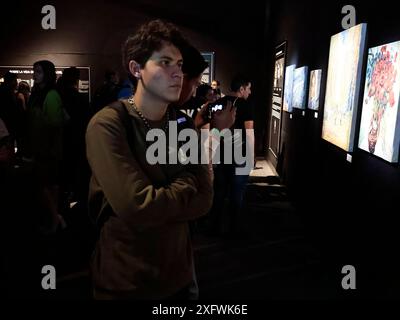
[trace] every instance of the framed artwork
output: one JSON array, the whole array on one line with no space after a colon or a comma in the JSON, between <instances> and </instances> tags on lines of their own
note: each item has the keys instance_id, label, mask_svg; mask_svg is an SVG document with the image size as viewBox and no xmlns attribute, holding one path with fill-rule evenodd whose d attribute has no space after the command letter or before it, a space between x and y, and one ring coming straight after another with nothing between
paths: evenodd
<instances>
[{"instance_id":1,"label":"framed artwork","mask_svg":"<svg viewBox=\"0 0 400 320\"><path fill-rule=\"evenodd\" d=\"M293 108L301 109L305 109L306 107L306 92L307 86L308 72L308 68L307 66L295 69L294 73L293 86L293 99L292 97Z\"/></svg>"},{"instance_id":2,"label":"framed artwork","mask_svg":"<svg viewBox=\"0 0 400 320\"><path fill-rule=\"evenodd\" d=\"M269 135L269 149L275 158L277 158L279 153L280 144L281 124L281 118L283 98L283 94L284 74L284 70L286 55L286 42L284 42L277 46L275 50L275 54L274 73L273 81L272 98L271 109Z\"/></svg>"},{"instance_id":3,"label":"framed artwork","mask_svg":"<svg viewBox=\"0 0 400 320\"><path fill-rule=\"evenodd\" d=\"M348 152L352 152L353 150L358 100L360 91L361 72L364 53L367 24L359 24L331 37L327 78L327 83L323 119L322 138Z\"/></svg>"},{"instance_id":4,"label":"framed artwork","mask_svg":"<svg viewBox=\"0 0 400 320\"><path fill-rule=\"evenodd\" d=\"M398 41L369 49L365 84L358 147L387 161L392 163L398 161L400 136L399 127L399 107L400 85L400 41Z\"/></svg>"},{"instance_id":5,"label":"framed artwork","mask_svg":"<svg viewBox=\"0 0 400 320\"><path fill-rule=\"evenodd\" d=\"M322 72L321 68L317 70L312 70L310 73L310 82L309 91L308 104L308 108L312 110L318 110L319 108L320 88Z\"/></svg>"},{"instance_id":6,"label":"framed artwork","mask_svg":"<svg viewBox=\"0 0 400 320\"><path fill-rule=\"evenodd\" d=\"M285 58L283 57L282 57L275 61L274 77L273 92L273 93L280 96L282 94L283 90L284 67L284 62Z\"/></svg>"},{"instance_id":7,"label":"framed artwork","mask_svg":"<svg viewBox=\"0 0 400 320\"><path fill-rule=\"evenodd\" d=\"M214 79L215 75L215 53L213 52L201 52L201 54L208 64L208 66L204 72L203 72L201 81L204 83L211 85L211 83Z\"/></svg>"},{"instance_id":8,"label":"framed artwork","mask_svg":"<svg viewBox=\"0 0 400 320\"><path fill-rule=\"evenodd\" d=\"M287 112L292 112L293 110L293 106L292 102L293 98L293 83L294 77L295 65L291 65L286 67L285 75L284 94L283 110Z\"/></svg>"}]
</instances>

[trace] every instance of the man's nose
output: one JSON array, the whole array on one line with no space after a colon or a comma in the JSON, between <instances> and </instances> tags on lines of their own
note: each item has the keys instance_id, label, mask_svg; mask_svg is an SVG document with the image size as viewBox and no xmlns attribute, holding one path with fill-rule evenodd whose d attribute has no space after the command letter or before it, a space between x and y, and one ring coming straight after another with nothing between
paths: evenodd
<instances>
[{"instance_id":1,"label":"man's nose","mask_svg":"<svg viewBox=\"0 0 400 320\"><path fill-rule=\"evenodd\" d=\"M175 76L183 77L183 74L181 66L177 64L173 65L175 66L172 66L172 74Z\"/></svg>"}]
</instances>

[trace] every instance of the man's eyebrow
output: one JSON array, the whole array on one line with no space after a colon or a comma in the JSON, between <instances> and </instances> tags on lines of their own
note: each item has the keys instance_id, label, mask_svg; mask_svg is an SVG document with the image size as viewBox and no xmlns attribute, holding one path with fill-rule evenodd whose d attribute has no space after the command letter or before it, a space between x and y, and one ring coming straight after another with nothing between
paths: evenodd
<instances>
[{"instance_id":1,"label":"man's eyebrow","mask_svg":"<svg viewBox=\"0 0 400 320\"><path fill-rule=\"evenodd\" d=\"M164 56L160 56L159 59L165 59L171 61L175 60L171 57L166 55L162 55ZM183 58L179 58L181 59L178 59L178 62L183 62Z\"/></svg>"}]
</instances>

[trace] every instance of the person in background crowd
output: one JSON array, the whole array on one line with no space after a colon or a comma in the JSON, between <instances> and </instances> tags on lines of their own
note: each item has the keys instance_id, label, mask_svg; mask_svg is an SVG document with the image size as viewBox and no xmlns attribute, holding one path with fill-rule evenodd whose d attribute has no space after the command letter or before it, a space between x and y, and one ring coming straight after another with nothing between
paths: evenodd
<instances>
[{"instance_id":1,"label":"person in background crowd","mask_svg":"<svg viewBox=\"0 0 400 320\"><path fill-rule=\"evenodd\" d=\"M64 204L69 206L69 202L74 202L87 203L87 187L90 175L85 153L85 135L86 129L89 119L89 106L87 100L84 94L80 93L78 88L80 75L79 69L75 67L65 68L62 75L57 82L57 88L61 96L63 107L68 116L68 121L64 124L63 133L63 150L62 173Z\"/></svg>"},{"instance_id":2,"label":"person in background crowd","mask_svg":"<svg viewBox=\"0 0 400 320\"><path fill-rule=\"evenodd\" d=\"M27 107L27 106L31 92L31 89L29 83L25 81L20 81L18 85L17 94L17 103L19 103L21 109L25 111L26 111Z\"/></svg>"},{"instance_id":3,"label":"person in background crowd","mask_svg":"<svg viewBox=\"0 0 400 320\"><path fill-rule=\"evenodd\" d=\"M20 119L21 115L18 109L17 101L16 96L16 90L18 85L17 80L17 75L8 71L4 76L4 82L0 86L0 118L2 119L6 126L13 144L18 140L21 135L20 128Z\"/></svg>"},{"instance_id":4,"label":"person in background crowd","mask_svg":"<svg viewBox=\"0 0 400 320\"><path fill-rule=\"evenodd\" d=\"M134 86L132 82L129 78L129 77L123 81L121 87L120 91L118 93L118 99L126 99L130 97L134 94L134 90L135 90Z\"/></svg>"},{"instance_id":5,"label":"person in background crowd","mask_svg":"<svg viewBox=\"0 0 400 320\"><path fill-rule=\"evenodd\" d=\"M217 97L215 98L217 99L221 98L225 96L221 91L220 86L220 81L216 80L213 80L211 84L211 88L216 91L215 92Z\"/></svg>"},{"instance_id":6,"label":"person in background crowd","mask_svg":"<svg viewBox=\"0 0 400 320\"><path fill-rule=\"evenodd\" d=\"M28 153L33 161L37 176L41 183L41 192L43 204L49 216L44 217L43 228L43 233L54 233L60 227L65 227L65 223L62 217L59 213L58 201L59 197L60 171L60 167L62 158L63 142L63 127L65 119L61 98L59 94L56 90L56 78L55 67L53 63L45 60L35 62L33 66L34 70L34 84L28 106Z\"/></svg>"},{"instance_id":7,"label":"person in background crowd","mask_svg":"<svg viewBox=\"0 0 400 320\"><path fill-rule=\"evenodd\" d=\"M14 147L11 140L8 130L5 124L1 118L0 119L0 166L5 166L11 163L14 153Z\"/></svg>"},{"instance_id":8,"label":"person in background crowd","mask_svg":"<svg viewBox=\"0 0 400 320\"><path fill-rule=\"evenodd\" d=\"M243 232L240 219L240 214L242 209L245 190L250 172L243 174L238 174L237 169L245 167L245 164L239 163L234 159L233 164L222 163L214 167L214 194L213 207L211 211L212 232L218 234L225 231L225 227L222 222L223 217L225 197L229 197L229 206L228 210L229 216L229 225L227 226L228 236L238 236ZM232 94L224 97L220 100L223 105L225 100L229 101L234 101L236 112L235 122L231 129L235 131L233 138L234 147L241 149L242 153L250 160L252 164L251 168L253 168L254 150L254 125L253 106L248 100L251 93L251 82L246 76L238 74L233 79L231 83Z\"/></svg>"},{"instance_id":9,"label":"person in background crowd","mask_svg":"<svg viewBox=\"0 0 400 320\"><path fill-rule=\"evenodd\" d=\"M93 98L92 109L93 114L100 110L104 107L118 99L118 94L121 88L119 84L119 76L117 72L113 70L109 70L105 72L103 85L96 90Z\"/></svg>"}]
</instances>

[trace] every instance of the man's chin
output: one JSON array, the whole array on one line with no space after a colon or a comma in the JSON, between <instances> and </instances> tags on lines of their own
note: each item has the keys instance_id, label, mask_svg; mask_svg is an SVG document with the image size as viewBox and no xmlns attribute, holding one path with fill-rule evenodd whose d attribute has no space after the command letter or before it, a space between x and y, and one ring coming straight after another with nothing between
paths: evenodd
<instances>
[{"instance_id":1,"label":"man's chin","mask_svg":"<svg viewBox=\"0 0 400 320\"><path fill-rule=\"evenodd\" d=\"M167 98L166 101L166 102L171 103L177 103L179 100L179 95L177 96L172 96Z\"/></svg>"}]
</instances>

